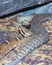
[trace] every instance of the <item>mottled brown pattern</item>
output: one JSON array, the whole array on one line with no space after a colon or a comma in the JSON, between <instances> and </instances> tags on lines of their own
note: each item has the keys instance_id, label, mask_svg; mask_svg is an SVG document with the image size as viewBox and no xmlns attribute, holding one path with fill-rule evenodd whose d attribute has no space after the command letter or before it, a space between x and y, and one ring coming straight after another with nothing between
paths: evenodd
<instances>
[{"instance_id":1,"label":"mottled brown pattern","mask_svg":"<svg viewBox=\"0 0 52 65\"><path fill-rule=\"evenodd\" d=\"M29 55L23 59L21 63L17 64L18 65L52 65L52 20L50 21L48 21L42 25L47 29L47 30L49 33L49 39L50 39L47 44L44 45L34 51Z\"/></svg>"},{"instance_id":2,"label":"mottled brown pattern","mask_svg":"<svg viewBox=\"0 0 52 65\"><path fill-rule=\"evenodd\" d=\"M22 60L19 64L15 64L18 65L52 65L52 20L50 21L48 21L42 25L47 29L47 30L49 33L49 39L50 39L47 44L43 45L39 48L35 50L27 56L24 58ZM9 54L9 55L5 57L0 61L0 65L2 65L2 64L10 62L10 59L12 61L13 57L17 57L16 56L18 52L18 50L17 52L18 48L16 48L10 53ZM14 53L15 51L15 55ZM11 57L12 57L12 58L11 58Z\"/></svg>"}]
</instances>

